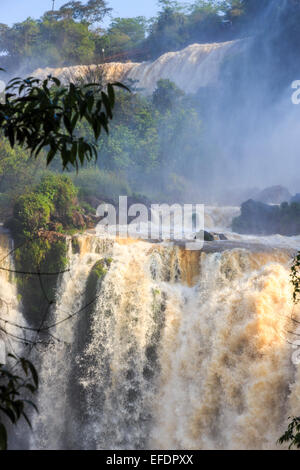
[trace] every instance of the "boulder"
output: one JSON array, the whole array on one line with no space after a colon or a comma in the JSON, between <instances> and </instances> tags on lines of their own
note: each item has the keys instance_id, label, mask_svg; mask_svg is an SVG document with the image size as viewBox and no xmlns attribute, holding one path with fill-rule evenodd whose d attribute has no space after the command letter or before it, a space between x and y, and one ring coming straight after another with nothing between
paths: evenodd
<instances>
[{"instance_id":1,"label":"boulder","mask_svg":"<svg viewBox=\"0 0 300 470\"><path fill-rule=\"evenodd\" d=\"M289 205L286 201L280 205L269 205L256 201L250 200L242 204L241 209L241 215L233 220L232 227L233 231L239 233L243 234L266 235L279 234L287 236L294 236L300 234L300 203L293 202Z\"/></svg>"},{"instance_id":2,"label":"boulder","mask_svg":"<svg viewBox=\"0 0 300 470\"><path fill-rule=\"evenodd\" d=\"M215 239L215 240L226 241L229 239L223 234L221 233L215 233L217 234L213 234Z\"/></svg>"},{"instance_id":3,"label":"boulder","mask_svg":"<svg viewBox=\"0 0 300 470\"><path fill-rule=\"evenodd\" d=\"M206 231L200 230L202 231L198 232L194 238L195 240L198 239L203 239L208 242L214 241L214 236L210 233Z\"/></svg>"},{"instance_id":4,"label":"boulder","mask_svg":"<svg viewBox=\"0 0 300 470\"><path fill-rule=\"evenodd\" d=\"M242 234L254 234L258 235L279 233L278 228L278 224L279 206L272 206L251 199L242 204L241 209L241 215L233 220L232 227L233 231Z\"/></svg>"}]
</instances>

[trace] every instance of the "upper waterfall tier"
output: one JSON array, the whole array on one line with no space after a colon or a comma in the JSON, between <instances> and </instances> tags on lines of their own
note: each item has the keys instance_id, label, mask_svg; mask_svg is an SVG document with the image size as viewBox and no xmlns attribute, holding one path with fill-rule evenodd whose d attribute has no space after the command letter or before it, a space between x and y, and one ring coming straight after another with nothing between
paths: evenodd
<instances>
[{"instance_id":1,"label":"upper waterfall tier","mask_svg":"<svg viewBox=\"0 0 300 470\"><path fill-rule=\"evenodd\" d=\"M193 44L179 51L165 53L153 62L134 63L130 62L126 63L117 63L113 62L100 65L96 65L84 66L84 65L60 68L55 68L37 69L33 75L43 78L50 74L65 80L84 78L98 70L103 77L104 81L119 81L132 80L136 81L138 87L144 89L146 93L150 93L154 90L159 79L169 79L187 92L195 92L202 87L217 85L220 79L220 74L221 66L225 58L232 54L242 50L246 41L230 41L232 42L201 44Z\"/></svg>"}]
</instances>

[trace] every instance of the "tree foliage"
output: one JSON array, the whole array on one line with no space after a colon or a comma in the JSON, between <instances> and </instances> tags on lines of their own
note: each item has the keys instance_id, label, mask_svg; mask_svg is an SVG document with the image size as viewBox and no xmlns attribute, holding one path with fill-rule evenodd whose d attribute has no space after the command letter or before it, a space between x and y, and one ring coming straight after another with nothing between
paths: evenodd
<instances>
[{"instance_id":1,"label":"tree foliage","mask_svg":"<svg viewBox=\"0 0 300 470\"><path fill-rule=\"evenodd\" d=\"M105 30L102 25L103 19L112 12L105 0L90 0L85 4L80 1L71 1L64 4L60 9L46 12L39 20L29 18L10 27L0 23L0 61L11 73L24 67L31 72L37 67L100 63L113 60L146 60L154 58L165 52L177 50L195 42L199 43L225 41L247 36L256 31L263 31L266 21L271 28L276 26L280 29L283 22L277 20L283 15L286 21L285 36L292 40L298 38L299 8L298 2L280 0L276 2L268 0L196 0L188 5L183 2L164 0L159 1L159 10L157 15L148 21L143 17L127 18L114 18Z\"/></svg>"},{"instance_id":2,"label":"tree foliage","mask_svg":"<svg viewBox=\"0 0 300 470\"><path fill-rule=\"evenodd\" d=\"M47 166L51 163L56 155L60 155L64 169L70 164L77 168L87 160L97 159L98 154L96 145L102 130L108 133L109 120L113 117L112 113L115 102L114 86L125 88L121 83L107 84L107 93L103 91L101 84L86 84L82 86L71 83L64 87L57 78L49 76L44 81L31 77L24 80L17 78L10 81L6 88L4 99L0 106L0 129L4 136L8 138L12 149L17 144L24 148L28 149L33 157L37 158L43 149L47 149ZM81 121L86 121L93 131L93 141L89 141L83 136L79 134L77 124Z\"/></svg>"},{"instance_id":3,"label":"tree foliage","mask_svg":"<svg viewBox=\"0 0 300 470\"><path fill-rule=\"evenodd\" d=\"M290 422L287 430L278 440L278 444L282 444L289 443L289 449L295 447L300 450L300 417L289 417ZM300 252L298 252L294 259L291 269L290 278L291 276L291 282L293 286L293 300L294 304L298 304L300 300L299 296L300 294Z\"/></svg>"},{"instance_id":4,"label":"tree foliage","mask_svg":"<svg viewBox=\"0 0 300 470\"><path fill-rule=\"evenodd\" d=\"M291 420L288 427L287 431L279 438L278 443L282 445L282 444L289 443L289 450L295 447L300 450L300 417L293 417L295 418L290 418Z\"/></svg>"},{"instance_id":5,"label":"tree foliage","mask_svg":"<svg viewBox=\"0 0 300 470\"><path fill-rule=\"evenodd\" d=\"M157 83L156 89L154 91L152 97L154 107L163 113L168 111L172 109L177 104L179 99L184 94L174 83L167 79L160 79Z\"/></svg>"},{"instance_id":6,"label":"tree foliage","mask_svg":"<svg viewBox=\"0 0 300 470\"><path fill-rule=\"evenodd\" d=\"M1 364L0 365L0 450L7 450L7 422L15 424L23 417L31 428L31 424L27 414L27 408L34 408L37 412L37 409L34 403L23 396L31 395L36 393L38 389L38 377L37 372L33 365L29 360L22 357L18 358L12 354L7 354L12 363L12 367L8 368Z\"/></svg>"},{"instance_id":7,"label":"tree foliage","mask_svg":"<svg viewBox=\"0 0 300 470\"><path fill-rule=\"evenodd\" d=\"M61 20L70 19L82 21L86 22L90 24L102 21L103 19L112 9L107 6L107 2L104 0L90 0L85 4L81 1L70 1L61 6L59 10L49 11L45 14L48 17L57 21Z\"/></svg>"}]
</instances>

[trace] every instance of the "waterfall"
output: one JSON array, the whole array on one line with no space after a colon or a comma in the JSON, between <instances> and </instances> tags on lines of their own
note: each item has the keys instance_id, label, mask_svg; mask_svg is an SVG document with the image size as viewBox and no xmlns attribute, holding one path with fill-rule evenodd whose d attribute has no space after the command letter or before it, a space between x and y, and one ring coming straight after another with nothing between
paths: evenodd
<instances>
[{"instance_id":1,"label":"waterfall","mask_svg":"<svg viewBox=\"0 0 300 470\"><path fill-rule=\"evenodd\" d=\"M174 297L170 296L168 312L168 323L163 336L160 356L162 368L158 395L155 408L156 421L152 433L154 447L177 449L262 449L275 448L277 439L283 430L287 416L300 411L299 405L294 406L289 398L290 392L289 387L295 380L295 369L291 361L291 350L287 342L287 332L291 326L290 313L292 309L288 276L282 253L269 256L263 253L250 254L240 249L230 252L201 255L201 279L193 289L180 288Z\"/></svg>"},{"instance_id":2,"label":"waterfall","mask_svg":"<svg viewBox=\"0 0 300 470\"><path fill-rule=\"evenodd\" d=\"M196 93L201 87L214 86L219 85L221 78L220 73L222 64L225 58L242 51L248 41L241 40L221 43L197 44L192 44L180 51L165 53L153 62L134 63L130 62L124 63L117 63L113 62L100 65L80 66L38 69L33 72L33 75L43 79L51 74L65 81L84 78L91 75L99 73L103 78L104 82L123 81L133 80L139 88L143 89L145 93L152 93L156 87L156 84L159 79L169 79L175 83L178 87L184 90L188 93Z\"/></svg>"},{"instance_id":3,"label":"waterfall","mask_svg":"<svg viewBox=\"0 0 300 470\"><path fill-rule=\"evenodd\" d=\"M232 219L240 215L240 207L225 207L205 206L205 228L208 230L219 230L221 231L225 229L227 230L231 228Z\"/></svg>"},{"instance_id":4,"label":"waterfall","mask_svg":"<svg viewBox=\"0 0 300 470\"><path fill-rule=\"evenodd\" d=\"M58 449L65 445L65 434L70 411L65 400L69 385L69 376L76 351L76 330L80 317L80 309L84 307L85 292L88 275L92 267L99 258L99 243L94 243L90 237L84 235L79 241L80 253L73 253L73 245L71 240L68 241L69 270L62 275L58 285L55 306L53 314L50 318L50 323L58 325L51 328L50 333L58 342L41 353L42 358L39 372L41 383L38 405L40 412L38 416L34 416L34 426L36 430L31 439L31 447L36 448L45 448ZM65 321L72 313L75 317ZM82 315L85 313L83 309Z\"/></svg>"},{"instance_id":5,"label":"waterfall","mask_svg":"<svg viewBox=\"0 0 300 470\"><path fill-rule=\"evenodd\" d=\"M221 252L187 251L182 247L166 243L157 244L139 240L98 238L90 233L77 236L78 250L69 248L70 272L63 275L59 283L54 318L56 323L77 312L72 318L56 326L51 333L61 341L42 354L40 370L41 386L38 403L40 414L35 418L30 448L45 449L274 449L278 438L286 427L288 416L300 414L300 408L297 397L300 384L297 368L292 360L294 349L290 346L296 327L290 316L297 318L297 309L293 307L289 274L290 251L285 249L264 250L264 246L250 250L236 248ZM107 268L97 282L94 293L89 292L89 278L95 262L107 261Z\"/></svg>"},{"instance_id":6,"label":"waterfall","mask_svg":"<svg viewBox=\"0 0 300 470\"><path fill-rule=\"evenodd\" d=\"M174 82L180 88L184 90L188 93L194 93L203 87L219 85L221 77L220 74L221 66L225 58L241 50L244 46L245 42L241 41L230 41L232 42L203 44L193 44L178 52L169 52L164 54L152 63L145 63L138 65L132 67L126 75L126 79L136 80L140 88L145 89L147 93L153 92L159 79L168 79Z\"/></svg>"},{"instance_id":7,"label":"waterfall","mask_svg":"<svg viewBox=\"0 0 300 470\"><path fill-rule=\"evenodd\" d=\"M9 353L17 355L22 352L22 339L26 338L25 333L19 326L27 326L23 317L21 303L18 295L15 277L13 272L14 268L13 258L11 251L13 247L13 243L8 232L0 225L0 232L0 304L1 308L0 321L0 362L4 363L8 360L7 355Z\"/></svg>"},{"instance_id":8,"label":"waterfall","mask_svg":"<svg viewBox=\"0 0 300 470\"><path fill-rule=\"evenodd\" d=\"M300 385L298 333L299 307L293 305L289 273L292 250L285 247L266 247L257 236L250 249L238 248L188 251L182 246L165 242L161 244L139 240L99 237L91 232L68 239L69 271L62 274L58 282L55 306L47 321L54 342L46 348L32 352L30 357L39 370L40 386L37 402L39 414L32 414L33 433L24 437L24 432L18 433L14 447L40 449L275 449L277 439L287 427L288 416L300 415L299 394ZM0 326L14 336L20 336L20 330L16 325L26 326L13 274L1 269L0 293L2 308ZM12 247L9 234L2 229L0 235L1 268L13 270L13 261L8 254ZM206 211L215 227L236 214L236 208L229 208L222 220L218 208L210 208ZM1 338L5 338L7 350L20 352L20 345L12 341L2 331ZM91 274L100 261L102 267L92 286Z\"/></svg>"}]
</instances>

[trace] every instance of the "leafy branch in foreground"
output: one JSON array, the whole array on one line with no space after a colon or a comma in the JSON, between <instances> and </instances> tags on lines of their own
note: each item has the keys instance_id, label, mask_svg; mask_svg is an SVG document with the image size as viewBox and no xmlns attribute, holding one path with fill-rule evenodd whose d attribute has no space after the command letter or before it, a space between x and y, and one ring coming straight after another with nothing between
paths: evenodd
<instances>
[{"instance_id":1,"label":"leafy branch in foreground","mask_svg":"<svg viewBox=\"0 0 300 470\"><path fill-rule=\"evenodd\" d=\"M299 449L300 449L300 417L294 417L290 423L286 432L279 438L278 443L282 444L290 442L289 449L289 450L294 446Z\"/></svg>"},{"instance_id":2,"label":"leafy branch in foreground","mask_svg":"<svg viewBox=\"0 0 300 470\"><path fill-rule=\"evenodd\" d=\"M32 363L24 358L18 358L11 354L7 354L14 362L14 367L9 370L2 364L0 364L0 450L7 450L7 431L5 423L5 419L10 421L11 423L16 424L22 416L24 418L30 427L32 426L25 410L26 405L33 408L37 411L35 404L31 401L20 396L22 391L27 397L27 394L34 394L38 389L38 375ZM13 370L17 368L20 369L19 373L23 376L14 374Z\"/></svg>"},{"instance_id":3,"label":"leafy branch in foreground","mask_svg":"<svg viewBox=\"0 0 300 470\"><path fill-rule=\"evenodd\" d=\"M33 157L37 158L43 148L47 151L47 166L58 153L61 157L63 168L70 164L78 169L79 164L83 165L84 161L97 160L97 142L103 129L108 135L109 129L109 122L112 118L115 101L115 94L114 87L121 87L129 91L127 87L117 82L106 86L107 92L103 91L103 85L96 83L90 83L83 85L78 85L71 83L64 85L55 77L49 76L44 81L29 76L27 79L15 78L10 81L6 87L0 109L0 130L9 141L12 148L17 144L28 149ZM78 125L81 121L85 122L92 128L93 140L89 141L79 133Z\"/></svg>"},{"instance_id":4,"label":"leafy branch in foreground","mask_svg":"<svg viewBox=\"0 0 300 470\"><path fill-rule=\"evenodd\" d=\"M296 257L295 257L291 268L291 272L290 276L291 278L291 282L293 286L293 298L294 304L298 304L300 300L299 296L300 292L300 252L299 252Z\"/></svg>"},{"instance_id":5,"label":"leafy branch in foreground","mask_svg":"<svg viewBox=\"0 0 300 470\"><path fill-rule=\"evenodd\" d=\"M300 417L289 417L290 422L287 430L277 441L278 444L290 443L289 448L290 449L295 446L296 448L300 449ZM299 294L300 296L300 251L294 258L291 270L290 276L293 287L293 301L296 306L300 301Z\"/></svg>"}]
</instances>

